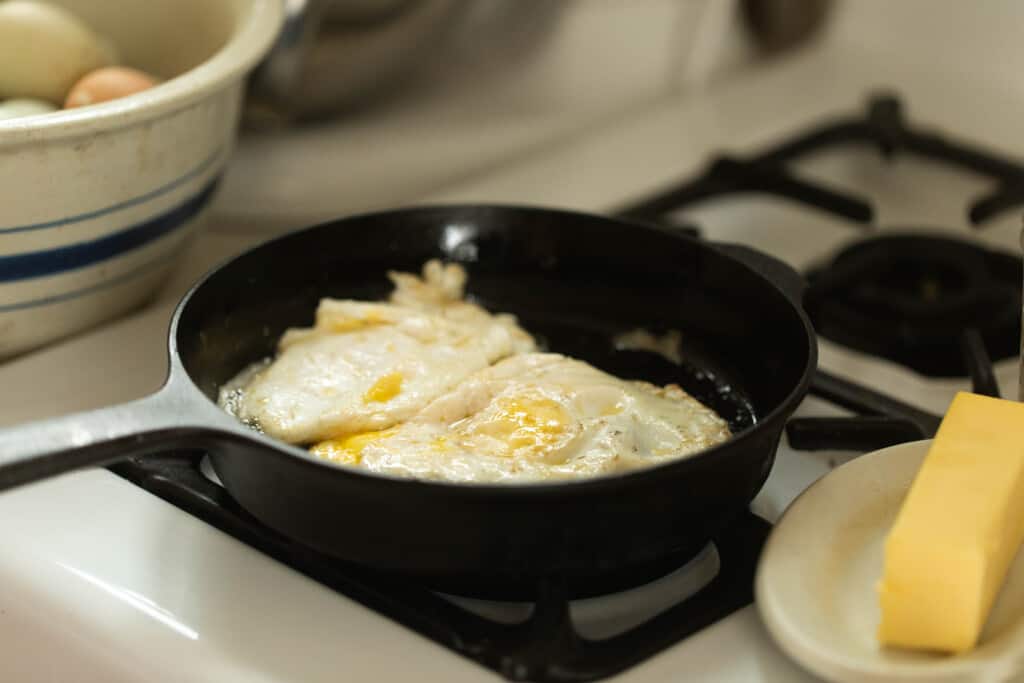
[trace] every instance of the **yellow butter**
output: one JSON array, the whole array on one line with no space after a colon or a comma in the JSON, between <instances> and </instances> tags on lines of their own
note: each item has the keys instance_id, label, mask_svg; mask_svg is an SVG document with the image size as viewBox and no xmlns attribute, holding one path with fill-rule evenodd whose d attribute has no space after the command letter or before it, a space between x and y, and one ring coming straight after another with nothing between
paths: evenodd
<instances>
[{"instance_id":1,"label":"yellow butter","mask_svg":"<svg viewBox=\"0 0 1024 683\"><path fill-rule=\"evenodd\" d=\"M914 481L886 541L883 577L879 585L881 616L878 639L884 645L959 653L974 647L1010 565L1024 537L1024 404L967 393L958 393L953 402Z\"/></svg>"}]
</instances>

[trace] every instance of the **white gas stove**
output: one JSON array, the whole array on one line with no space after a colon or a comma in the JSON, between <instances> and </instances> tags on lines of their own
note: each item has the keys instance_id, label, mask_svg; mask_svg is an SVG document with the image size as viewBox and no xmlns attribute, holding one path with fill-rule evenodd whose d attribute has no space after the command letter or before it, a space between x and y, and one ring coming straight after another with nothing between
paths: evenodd
<instances>
[{"instance_id":1,"label":"white gas stove","mask_svg":"<svg viewBox=\"0 0 1024 683\"><path fill-rule=\"evenodd\" d=\"M0 496L0 644L0 681L171 681L498 680L496 674L273 559L106 470L75 473ZM954 68L954 55L947 61L898 59L883 45L854 42L841 32L802 54L700 93L667 99L614 123L418 201L529 203L606 212L700 174L711 156L723 151L742 158L833 118L862 114L867 95L881 87L898 92L911 121L984 146L1008 158L1024 157L1024 137L1018 133L1024 108L1024 89L1007 87L1007 65L982 74ZM985 223L983 231L969 227L965 210L971 200L993 189L988 179L899 154L887 163L872 149L860 146L823 151L791 166L798 174L871 199L876 212L868 227L783 199L731 194L686 210L686 219L699 225L705 238L752 245L803 269L822 264L848 243L878 233L937 231L1012 254L1018 253L1019 218L1011 211ZM126 319L0 366L0 422L11 423L127 400L153 390L164 376L164 331L174 302L199 273L264 236L216 223L195 242L187 262L156 303ZM814 679L775 648L750 605L620 673L616 680L800 681ZM936 378L823 339L820 346L820 368L932 413L941 415L955 390L971 388L967 378ZM800 491L834 466L858 454L849 450L801 451L785 442L753 512L773 521ZM660 594L696 591L717 569L710 550L685 570L656 586L575 607L603 633L641 610L656 611ZM1017 395L1017 359L995 362L995 375L1007 397ZM850 412L812 396L798 409L798 417L845 416ZM475 604L484 613L494 606Z\"/></svg>"}]
</instances>

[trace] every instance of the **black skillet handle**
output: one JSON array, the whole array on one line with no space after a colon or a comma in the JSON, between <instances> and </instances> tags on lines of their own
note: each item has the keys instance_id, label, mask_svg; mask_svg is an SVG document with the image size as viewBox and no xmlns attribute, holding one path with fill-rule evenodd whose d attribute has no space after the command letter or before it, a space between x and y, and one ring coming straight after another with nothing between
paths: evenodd
<instances>
[{"instance_id":1,"label":"black skillet handle","mask_svg":"<svg viewBox=\"0 0 1024 683\"><path fill-rule=\"evenodd\" d=\"M799 308L803 309L803 300L807 285L806 280L792 267L783 261L747 246L729 243L714 243L716 248L746 265L760 274L776 286Z\"/></svg>"},{"instance_id":2,"label":"black skillet handle","mask_svg":"<svg viewBox=\"0 0 1024 683\"><path fill-rule=\"evenodd\" d=\"M181 397L181 393L169 383L156 393L130 403L19 425L0 431L0 491L82 468L109 464L116 461L151 452L198 445L207 438L220 432L203 416L198 415L195 407Z\"/></svg>"}]
</instances>

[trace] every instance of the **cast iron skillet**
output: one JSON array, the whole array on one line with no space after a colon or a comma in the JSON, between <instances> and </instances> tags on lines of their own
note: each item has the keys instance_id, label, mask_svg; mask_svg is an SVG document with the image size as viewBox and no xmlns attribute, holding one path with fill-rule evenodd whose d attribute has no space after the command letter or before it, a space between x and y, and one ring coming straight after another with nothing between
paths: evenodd
<instances>
[{"instance_id":1,"label":"cast iron skillet","mask_svg":"<svg viewBox=\"0 0 1024 683\"><path fill-rule=\"evenodd\" d=\"M799 304L800 279L789 267L751 249L704 242L665 230L609 218L547 209L489 206L454 206L410 209L347 218L281 237L243 254L210 273L180 302L169 329L169 377L158 393L128 404L0 431L0 490L80 468L181 447L208 449L215 470L232 497L265 524L306 545L351 562L436 580L522 580L555 575L580 580L694 551L755 496L769 473L785 421L804 395L817 358L813 331ZM220 411L215 404L218 387L245 366L271 354L285 328L310 324L318 300L325 296L374 299L388 294L387 268L416 271L433 256L463 262L470 272L469 293L489 309L512 312L552 350L568 353L626 377L678 383L727 417L736 433L730 441L694 456L635 473L564 483L517 485L458 485L391 478L322 462L297 449L253 432ZM615 352L610 336L638 326L682 331L686 363L679 367L647 352Z\"/></svg>"}]
</instances>

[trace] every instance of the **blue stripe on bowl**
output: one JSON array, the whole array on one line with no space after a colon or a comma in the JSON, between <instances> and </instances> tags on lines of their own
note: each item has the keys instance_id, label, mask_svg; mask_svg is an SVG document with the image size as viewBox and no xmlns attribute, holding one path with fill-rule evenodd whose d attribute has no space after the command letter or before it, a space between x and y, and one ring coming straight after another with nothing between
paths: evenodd
<instances>
[{"instance_id":1,"label":"blue stripe on bowl","mask_svg":"<svg viewBox=\"0 0 1024 683\"><path fill-rule=\"evenodd\" d=\"M181 244L175 244L173 248L153 259L124 273L90 286L71 291L27 301L18 302L11 304L0 304L0 313L4 313L40 307L75 299L139 278L146 274L153 273L156 268L167 263L180 248Z\"/></svg>"},{"instance_id":2,"label":"blue stripe on bowl","mask_svg":"<svg viewBox=\"0 0 1024 683\"><path fill-rule=\"evenodd\" d=\"M193 169L164 185L142 195L96 210L54 220L32 224L4 228L0 228L0 235L5 234L31 231L62 226L82 222L113 213L145 202L168 193L209 170L221 156L224 147L219 147L208 157L201 162Z\"/></svg>"},{"instance_id":3,"label":"blue stripe on bowl","mask_svg":"<svg viewBox=\"0 0 1024 683\"><path fill-rule=\"evenodd\" d=\"M211 200L220 179L216 177L198 193L181 204L160 215L143 222L93 240L41 251L29 252L0 257L0 282L9 282L52 275L81 268L109 259L145 245L172 231L196 215Z\"/></svg>"}]
</instances>

